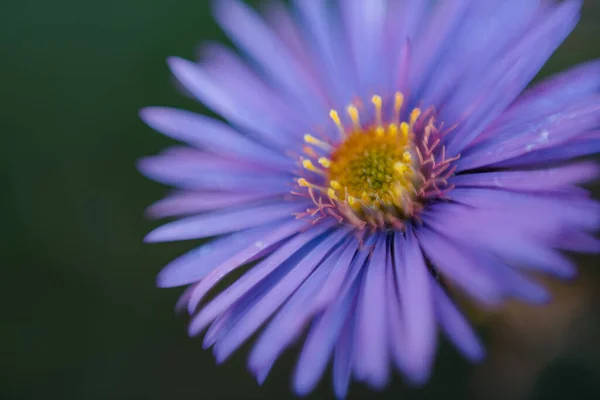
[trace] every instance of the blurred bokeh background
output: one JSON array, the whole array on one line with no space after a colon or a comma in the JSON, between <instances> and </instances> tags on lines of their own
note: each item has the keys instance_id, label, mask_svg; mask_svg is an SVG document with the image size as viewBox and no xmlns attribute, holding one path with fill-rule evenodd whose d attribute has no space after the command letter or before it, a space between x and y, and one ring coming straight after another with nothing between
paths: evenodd
<instances>
[{"instance_id":1,"label":"blurred bokeh background","mask_svg":"<svg viewBox=\"0 0 600 400\"><path fill-rule=\"evenodd\" d=\"M180 289L156 289L154 279L162 265L198 243L143 245L142 238L157 222L144 219L144 208L168 190L143 178L135 169L136 158L154 153L172 142L141 124L136 111L145 105L167 105L202 111L202 107L176 91L164 61L169 54L192 58L200 40L225 40L210 16L210 3L206 0L4 0L0 14L1 138L0 151L2 258L0 336L0 399L181 399L290 399L289 380L297 350L288 351L261 388L245 370L246 347L222 366L215 365L211 352L201 350L201 340L186 337L186 318L172 312ZM422 389L408 389L397 376L388 390L378 395L356 384L349 398L461 399L600 399L600 274L598 257L577 257L582 272L576 281L562 285L550 281L556 298L548 307L509 306L500 313L482 318L480 328L491 355L478 368L468 364L443 341L431 383ZM541 72L542 77L600 55L600 0L586 0L581 24ZM329 376L311 398L331 398ZM599 198L598 184L592 188Z\"/></svg>"}]
</instances>

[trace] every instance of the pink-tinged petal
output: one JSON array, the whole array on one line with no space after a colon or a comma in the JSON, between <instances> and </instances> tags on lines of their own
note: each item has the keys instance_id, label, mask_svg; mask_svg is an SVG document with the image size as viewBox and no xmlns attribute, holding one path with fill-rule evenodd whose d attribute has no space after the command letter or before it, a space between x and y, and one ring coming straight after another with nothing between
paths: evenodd
<instances>
[{"instance_id":1,"label":"pink-tinged petal","mask_svg":"<svg viewBox=\"0 0 600 400\"><path fill-rule=\"evenodd\" d=\"M397 283L397 289L401 306L402 327L403 352L400 356L400 366L410 380L416 384L422 384L426 382L430 375L436 348L436 339L437 333L432 293L429 280L429 273L418 242L412 231L406 231L406 239L400 235L395 235L394 260Z\"/></svg>"},{"instance_id":2,"label":"pink-tinged petal","mask_svg":"<svg viewBox=\"0 0 600 400\"><path fill-rule=\"evenodd\" d=\"M296 61L284 44L255 12L238 0L221 0L214 3L215 7L215 18L221 27L238 47L253 59L257 64L273 81L279 88L293 98L295 102L308 116L312 116L313 120L318 121L320 115L327 106L313 89L311 91L311 81L306 77L306 73Z\"/></svg>"},{"instance_id":3,"label":"pink-tinged petal","mask_svg":"<svg viewBox=\"0 0 600 400\"><path fill-rule=\"evenodd\" d=\"M565 186L578 184L590 181L595 178L600 174L600 168L596 163L590 162L584 162L562 167L541 170L521 171L508 171L481 173L464 174L452 177L448 182L458 187L481 187L507 190L528 191L545 191L560 190Z\"/></svg>"},{"instance_id":4,"label":"pink-tinged petal","mask_svg":"<svg viewBox=\"0 0 600 400\"><path fill-rule=\"evenodd\" d=\"M157 278L157 285L160 287L169 287L180 286L196 282L205 277L222 263L230 258L234 255L253 245L258 248L264 247L261 238L276 229L281 224L281 220L273 223L264 225L251 229L241 231L217 238L183 255L172 261L162 269Z\"/></svg>"},{"instance_id":5,"label":"pink-tinged petal","mask_svg":"<svg viewBox=\"0 0 600 400\"><path fill-rule=\"evenodd\" d=\"M390 378L389 357L388 351L389 345L389 340L386 328L386 269L391 262L389 251L389 246L386 235L380 235L372 255L366 266L357 308L357 334L356 343L357 357L354 361L353 368L358 379L364 381L373 387L379 389L386 386Z\"/></svg>"},{"instance_id":6,"label":"pink-tinged petal","mask_svg":"<svg viewBox=\"0 0 600 400\"><path fill-rule=\"evenodd\" d=\"M247 206L236 209L221 210L195 216L186 217L174 222L168 223L150 232L145 238L145 242L160 242L182 240L197 239L219 235L260 225L292 216L306 208L306 204L294 202L274 202L270 204L261 204L253 206Z\"/></svg>"},{"instance_id":7,"label":"pink-tinged petal","mask_svg":"<svg viewBox=\"0 0 600 400\"><path fill-rule=\"evenodd\" d=\"M286 348L303 332L305 326L314 315L313 309L310 305L314 297L323 286L339 258L347 252L353 255L357 247L353 237L343 243L323 261L281 308L256 341L248 360L248 367L260 378L266 376L281 353Z\"/></svg>"},{"instance_id":8,"label":"pink-tinged petal","mask_svg":"<svg viewBox=\"0 0 600 400\"><path fill-rule=\"evenodd\" d=\"M457 245L435 232L426 228L417 230L416 234L427 257L443 276L447 278L471 296L485 304L492 305L498 304L502 299L502 293L501 289L491 276L483 271L475 258Z\"/></svg>"},{"instance_id":9,"label":"pink-tinged petal","mask_svg":"<svg viewBox=\"0 0 600 400\"><path fill-rule=\"evenodd\" d=\"M434 289L434 294L437 318L443 331L461 352L465 357L474 362L479 362L485 357L485 350L477 336L465 318L458 310L453 302L435 280L431 277L431 282Z\"/></svg>"},{"instance_id":10,"label":"pink-tinged petal","mask_svg":"<svg viewBox=\"0 0 600 400\"><path fill-rule=\"evenodd\" d=\"M360 250L352 264L347 277L343 281L343 286L332 302L324 311L323 315L315 321L309 332L297 364L294 377L294 389L300 395L307 394L315 387L325 370L340 334L345 335L342 331L344 324L348 319L349 313L355 302L364 268L364 263L370 252L366 250Z\"/></svg>"},{"instance_id":11,"label":"pink-tinged petal","mask_svg":"<svg viewBox=\"0 0 600 400\"><path fill-rule=\"evenodd\" d=\"M525 34L520 42L511 47L501 60L495 64L481 76L478 88L480 96L472 96L470 103L464 104L462 116L457 120L446 122L453 123L464 121L448 138L447 143L448 151L450 155L458 154L470 143L496 118L509 106L537 73L550 56L574 28L578 21L582 0L568 0L549 8L543 12L543 16L538 17L538 22Z\"/></svg>"},{"instance_id":12,"label":"pink-tinged petal","mask_svg":"<svg viewBox=\"0 0 600 400\"><path fill-rule=\"evenodd\" d=\"M210 211L246 204L259 200L268 201L275 196L264 193L243 193L221 192L203 192L181 191L173 194L151 205L147 210L147 214L153 218L159 218L190 215Z\"/></svg>"},{"instance_id":13,"label":"pink-tinged petal","mask_svg":"<svg viewBox=\"0 0 600 400\"><path fill-rule=\"evenodd\" d=\"M318 245L302 260L289 273L258 300L248 312L240 318L232 329L215 344L214 352L218 361L222 362L257 330L272 314L298 287L317 266L330 251L343 239L348 235L348 231L340 229L335 231Z\"/></svg>"},{"instance_id":14,"label":"pink-tinged petal","mask_svg":"<svg viewBox=\"0 0 600 400\"><path fill-rule=\"evenodd\" d=\"M261 262L254 266L235 282L204 306L194 317L191 322L189 329L190 335L196 335L200 332L219 315L223 313L254 286L266 277L299 250L316 237L326 232L330 226L317 226L295 236L282 245L269 256ZM189 302L189 311L194 312L199 302L203 296L199 296L196 290L195 302Z\"/></svg>"},{"instance_id":15,"label":"pink-tinged petal","mask_svg":"<svg viewBox=\"0 0 600 400\"><path fill-rule=\"evenodd\" d=\"M187 111L164 107L149 107L141 110L140 115L143 121L156 130L174 139L182 141L199 148L227 157L232 156L279 169L289 170L293 162L277 153L249 139L225 124L214 119Z\"/></svg>"}]
</instances>

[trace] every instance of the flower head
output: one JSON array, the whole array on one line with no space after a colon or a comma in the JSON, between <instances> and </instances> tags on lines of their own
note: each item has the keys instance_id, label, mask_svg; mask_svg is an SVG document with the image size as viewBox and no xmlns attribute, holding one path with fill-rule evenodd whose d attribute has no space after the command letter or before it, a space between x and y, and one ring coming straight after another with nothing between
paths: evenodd
<instances>
[{"instance_id":1,"label":"flower head","mask_svg":"<svg viewBox=\"0 0 600 400\"><path fill-rule=\"evenodd\" d=\"M144 108L142 118L154 129L188 144L142 160L138 166L145 175L180 189L149 209L155 217L182 217L149 233L147 242L215 238L169 264L157 277L160 287L189 285L178 304L193 315L189 331L194 336L207 329L203 345L212 347L220 363L264 325L249 358L249 367L262 383L281 352L309 328L292 382L298 395L311 392L332 359L335 395L345 397L351 377L380 389L387 384L393 366L411 383L426 382L434 360L438 326L469 360L481 360L484 349L451 298L458 289L482 305L495 305L511 297L534 303L546 302L548 294L528 273L543 272L561 277L573 277L574 267L560 250L598 252L600 244L590 233L600 225L600 206L577 184L597 177L597 165L584 161L564 163L600 150L600 62L589 62L522 91L577 23L581 1L465 0L386 0L292 1L292 11L272 1L263 18L238 0L215 1L216 19L249 61L219 45L206 46L198 63L171 57L169 67L186 90L226 121L168 108ZM239 279L209 301L206 296L223 277L240 268L247 269Z\"/></svg>"}]
</instances>

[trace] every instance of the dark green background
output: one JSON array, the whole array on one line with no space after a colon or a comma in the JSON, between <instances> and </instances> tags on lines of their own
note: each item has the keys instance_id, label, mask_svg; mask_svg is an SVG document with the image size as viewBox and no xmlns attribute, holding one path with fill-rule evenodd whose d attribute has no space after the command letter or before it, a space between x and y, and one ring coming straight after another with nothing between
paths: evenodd
<instances>
[{"instance_id":1,"label":"dark green background","mask_svg":"<svg viewBox=\"0 0 600 400\"><path fill-rule=\"evenodd\" d=\"M145 105L172 105L200 111L201 107L174 90L164 59L171 54L191 58L200 40L224 40L211 18L207 0L4 0L0 12L1 87L2 101L0 160L2 227L1 243L4 275L0 280L2 302L0 372L0 399L154 399L289 398L289 379L296 350L286 353L262 388L257 386L245 368L246 347L223 366L215 366L211 352L201 350L201 340L186 337L186 319L172 313L180 289L155 289L155 274L171 259L192 247L194 243L144 245L141 238L158 223L144 219L143 209L166 192L165 188L142 177L133 167L140 156L153 154L172 142L141 124L136 111ZM442 345L431 384L422 390L406 389L398 377L384 394L378 396L355 384L351 398L467 398L474 395L473 369L446 344ZM598 347L592 344L584 350L593 356L584 362L561 358L551 363L537 382L532 398L600 398ZM599 1L587 0L582 23L544 69L542 76L600 55ZM599 258L581 257L584 277L598 289L598 274L591 269ZM597 335L597 308L591 307L583 319L592 321L587 335ZM330 396L329 375L313 398ZM490 329L483 329L484 337L491 338ZM487 380L503 379L494 373Z\"/></svg>"}]
</instances>

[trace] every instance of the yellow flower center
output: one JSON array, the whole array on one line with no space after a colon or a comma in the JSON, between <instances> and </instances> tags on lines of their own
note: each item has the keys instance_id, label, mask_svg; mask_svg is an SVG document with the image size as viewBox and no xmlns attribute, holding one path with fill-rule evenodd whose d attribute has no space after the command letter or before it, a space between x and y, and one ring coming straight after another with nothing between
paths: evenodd
<instances>
[{"instance_id":1,"label":"yellow flower center","mask_svg":"<svg viewBox=\"0 0 600 400\"><path fill-rule=\"evenodd\" d=\"M328 169L329 186L335 190L337 198L347 195L359 200L365 205L378 207L396 205L403 193L414 192L414 184L415 172L410 138L407 131L398 132L398 126L393 123L384 127L375 127L353 131L348 138L339 145L331 154L331 163Z\"/></svg>"},{"instance_id":2,"label":"yellow flower center","mask_svg":"<svg viewBox=\"0 0 600 400\"><path fill-rule=\"evenodd\" d=\"M382 98L376 95L372 98L375 114L374 122L366 126L362 125L359 118L359 111L356 105L349 105L346 110L352 123L351 127L345 127L338 113L334 109L330 113L330 117L337 126L342 139L338 144L323 141L309 134L304 137L306 144L304 151L308 158L302 158L302 167L310 173L303 174L297 181L298 185L308 189L307 193L316 205L315 209L309 209L306 213L320 218L328 215L361 227L367 226L380 227L392 226L398 228L404 227L404 221L414 215L421 205L415 201L423 187L423 176L420 169L423 157L421 152L414 142L415 138L414 127L421 114L421 110L415 107L409 114L408 121L400 122L400 116L403 100L402 94L397 93L394 99L394 106L390 116L384 124L383 119Z\"/></svg>"}]
</instances>

